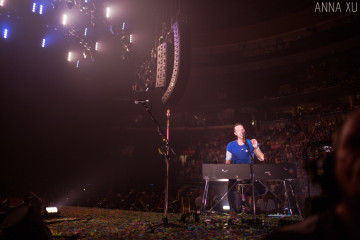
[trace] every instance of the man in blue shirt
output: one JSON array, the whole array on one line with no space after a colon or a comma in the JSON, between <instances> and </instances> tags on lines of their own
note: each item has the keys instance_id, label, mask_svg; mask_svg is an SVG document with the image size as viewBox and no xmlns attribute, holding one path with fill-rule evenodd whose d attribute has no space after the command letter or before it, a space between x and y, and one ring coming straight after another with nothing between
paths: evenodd
<instances>
[{"instance_id":1,"label":"man in blue shirt","mask_svg":"<svg viewBox=\"0 0 360 240\"><path fill-rule=\"evenodd\" d=\"M248 144L249 148L246 146L245 141L245 133L246 133L243 125L239 123L237 123L234 127L234 135L237 136L237 140L231 142L227 145L226 152L226 164L250 164L251 160L250 153L252 154L254 157L254 153L256 155L259 161L264 161L264 155L261 151L259 147L259 145L256 139L251 139L253 140L246 139L246 143Z\"/></svg>"},{"instance_id":2,"label":"man in blue shirt","mask_svg":"<svg viewBox=\"0 0 360 240\"><path fill-rule=\"evenodd\" d=\"M227 145L226 152L226 164L251 164L251 158L250 153L254 157L255 154L259 161L264 161L264 155L261 151L258 143L256 139L245 139L246 132L243 125L239 123L234 125L234 134L237 138L237 140L231 142ZM232 188L228 195L228 198L231 211L239 211L236 208L235 196L236 188ZM228 188L230 188L236 181L234 178L229 180Z\"/></svg>"}]
</instances>

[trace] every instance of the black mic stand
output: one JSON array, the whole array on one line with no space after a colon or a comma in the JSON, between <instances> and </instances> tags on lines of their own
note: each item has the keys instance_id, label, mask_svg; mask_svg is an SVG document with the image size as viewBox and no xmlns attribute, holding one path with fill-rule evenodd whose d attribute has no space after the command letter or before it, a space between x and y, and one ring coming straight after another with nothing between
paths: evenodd
<instances>
[{"instance_id":1,"label":"black mic stand","mask_svg":"<svg viewBox=\"0 0 360 240\"><path fill-rule=\"evenodd\" d=\"M140 103L144 106L146 110L157 127L158 134L161 136L163 141L165 142L164 151L158 151L163 155L164 155L166 166L166 178L165 195L164 212L164 216L161 223L151 226L150 227L150 232L154 232L154 230L159 228L163 226L164 227L181 227L178 225L174 224L170 224L168 220L168 198L169 174L169 170L170 152L174 155L176 154L175 153L168 139L162 130L156 119L154 117L149 107L146 105L146 101L141 101L143 102L138 102ZM167 115L169 121L169 111Z\"/></svg>"},{"instance_id":2,"label":"black mic stand","mask_svg":"<svg viewBox=\"0 0 360 240\"><path fill-rule=\"evenodd\" d=\"M256 223L256 212L255 199L255 195L254 190L255 192L254 177L253 166L255 162L255 160L250 149L249 145L248 145L246 137L244 137L245 139L245 144L248 150L251 160L250 166L250 170L252 190L252 203L253 213L254 223Z\"/></svg>"}]
</instances>

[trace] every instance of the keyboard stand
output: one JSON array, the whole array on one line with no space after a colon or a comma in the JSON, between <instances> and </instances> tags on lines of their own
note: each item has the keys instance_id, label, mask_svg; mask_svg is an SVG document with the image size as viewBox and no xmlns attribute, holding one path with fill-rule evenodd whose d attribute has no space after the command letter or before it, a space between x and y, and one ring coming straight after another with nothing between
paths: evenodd
<instances>
[{"instance_id":1,"label":"keyboard stand","mask_svg":"<svg viewBox=\"0 0 360 240\"><path fill-rule=\"evenodd\" d=\"M281 180L283 184L285 193L285 201L287 201L289 211L291 216L293 216L293 209L292 209L290 201L286 184L287 181L290 187L291 193L292 195L295 199L296 208L297 208L300 218L303 218L301 210L298 204L298 202L294 193L293 187L291 185L291 181L294 179L283 179L285 180Z\"/></svg>"},{"instance_id":2,"label":"keyboard stand","mask_svg":"<svg viewBox=\"0 0 360 240\"><path fill-rule=\"evenodd\" d=\"M201 218L203 216L205 217L222 201L228 194L241 180L242 179L237 179L237 181L233 183L233 184L221 198L211 209L209 209L208 213L204 215L206 207L207 199L208 190L209 186L209 178L205 178L205 187L202 202L202 206L200 214L201 214Z\"/></svg>"},{"instance_id":3,"label":"keyboard stand","mask_svg":"<svg viewBox=\"0 0 360 240\"><path fill-rule=\"evenodd\" d=\"M200 216L202 216L205 211L207 202L207 198L209 186L209 177L205 177L205 186L202 199L202 203L200 212Z\"/></svg>"}]
</instances>

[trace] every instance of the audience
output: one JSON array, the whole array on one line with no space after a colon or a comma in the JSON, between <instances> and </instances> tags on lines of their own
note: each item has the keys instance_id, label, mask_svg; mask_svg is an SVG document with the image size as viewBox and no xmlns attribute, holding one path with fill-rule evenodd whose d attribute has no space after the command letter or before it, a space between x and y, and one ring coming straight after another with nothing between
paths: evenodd
<instances>
[{"instance_id":1,"label":"audience","mask_svg":"<svg viewBox=\"0 0 360 240\"><path fill-rule=\"evenodd\" d=\"M360 109L351 113L342 127L334 144L335 148L334 167L330 171L334 172L334 177L339 189L339 194L327 197L332 198L339 198L339 201L333 206L317 214L312 215L300 223L286 226L271 234L267 239L330 239L360 239L360 233L359 228L360 224L359 216L360 212L359 201L360 203L360 160L359 156L360 152Z\"/></svg>"}]
</instances>

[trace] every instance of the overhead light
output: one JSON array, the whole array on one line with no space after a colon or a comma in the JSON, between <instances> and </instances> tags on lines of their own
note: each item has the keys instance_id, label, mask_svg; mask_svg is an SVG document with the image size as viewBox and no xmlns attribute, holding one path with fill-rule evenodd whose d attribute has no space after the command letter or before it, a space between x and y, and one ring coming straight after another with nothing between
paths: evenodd
<instances>
[{"instance_id":1,"label":"overhead light","mask_svg":"<svg viewBox=\"0 0 360 240\"><path fill-rule=\"evenodd\" d=\"M67 62L68 60L70 62L72 59L72 52L68 52Z\"/></svg>"},{"instance_id":2,"label":"overhead light","mask_svg":"<svg viewBox=\"0 0 360 240\"><path fill-rule=\"evenodd\" d=\"M39 11L40 16L43 12L43 5L40 5L39 10Z\"/></svg>"},{"instance_id":3,"label":"overhead light","mask_svg":"<svg viewBox=\"0 0 360 240\"><path fill-rule=\"evenodd\" d=\"M8 29L4 29L3 36L4 39L7 39L8 35Z\"/></svg>"},{"instance_id":4,"label":"overhead light","mask_svg":"<svg viewBox=\"0 0 360 240\"><path fill-rule=\"evenodd\" d=\"M46 39L44 37L42 40L42 47L44 48L46 45Z\"/></svg>"},{"instance_id":5,"label":"overhead light","mask_svg":"<svg viewBox=\"0 0 360 240\"><path fill-rule=\"evenodd\" d=\"M32 12L34 12L35 14L36 8L36 3L34 2L32 6Z\"/></svg>"},{"instance_id":6,"label":"overhead light","mask_svg":"<svg viewBox=\"0 0 360 240\"><path fill-rule=\"evenodd\" d=\"M5 2L5 0L0 0L0 6L4 6Z\"/></svg>"},{"instance_id":7,"label":"overhead light","mask_svg":"<svg viewBox=\"0 0 360 240\"><path fill-rule=\"evenodd\" d=\"M67 24L67 16L68 15L64 14L62 20L62 24L65 25Z\"/></svg>"},{"instance_id":8,"label":"overhead light","mask_svg":"<svg viewBox=\"0 0 360 240\"><path fill-rule=\"evenodd\" d=\"M109 18L110 16L110 7L107 7L106 10L106 17Z\"/></svg>"}]
</instances>

